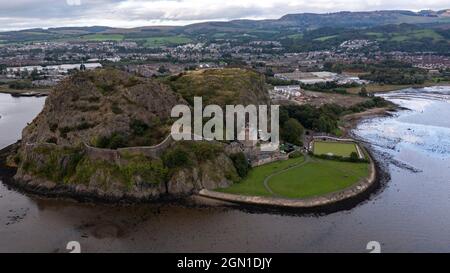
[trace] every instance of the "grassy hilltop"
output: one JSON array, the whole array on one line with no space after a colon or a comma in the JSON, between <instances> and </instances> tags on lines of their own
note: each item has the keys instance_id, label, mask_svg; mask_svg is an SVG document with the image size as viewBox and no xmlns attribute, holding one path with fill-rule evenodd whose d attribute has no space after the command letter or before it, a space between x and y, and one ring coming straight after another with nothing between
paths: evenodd
<instances>
[{"instance_id":1,"label":"grassy hilltop","mask_svg":"<svg viewBox=\"0 0 450 273\"><path fill-rule=\"evenodd\" d=\"M220 106L242 104L244 105L253 104L257 105L262 104L270 104L270 99L266 89L264 76L254 71L238 68L229 68L225 69L213 69L201 70L184 73L180 75L171 77L167 81L168 85L193 106L193 97L203 97L203 105L212 104L216 104Z\"/></svg>"}]
</instances>

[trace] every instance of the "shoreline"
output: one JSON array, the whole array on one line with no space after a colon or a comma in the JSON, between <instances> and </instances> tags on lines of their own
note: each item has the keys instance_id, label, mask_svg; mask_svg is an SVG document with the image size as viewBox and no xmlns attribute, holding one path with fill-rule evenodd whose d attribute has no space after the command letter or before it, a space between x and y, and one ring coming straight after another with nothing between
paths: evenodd
<instances>
[{"instance_id":1,"label":"shoreline","mask_svg":"<svg viewBox=\"0 0 450 273\"><path fill-rule=\"evenodd\" d=\"M358 124L365 120L370 119L381 117L388 117L393 115L392 113L402 110L398 106L394 105L396 106L391 106L379 108L375 108L367 110L363 112L346 115L341 118L342 126L340 126L344 137L352 137L351 131L356 128Z\"/></svg>"},{"instance_id":2,"label":"shoreline","mask_svg":"<svg viewBox=\"0 0 450 273\"><path fill-rule=\"evenodd\" d=\"M128 194L124 194L120 196L116 196L108 194L100 193L99 191L85 190L79 190L78 186L56 185L49 187L46 182L42 184L30 183L26 181L19 181L13 178L17 172L17 168L7 166L6 159L9 153L17 144L17 143L8 146L0 150L0 179L2 183L15 189L22 193L34 195L38 197L71 199L79 202L86 203L92 202L94 203L117 204L164 203L185 199L187 196L171 196L163 194L159 196L136 196Z\"/></svg>"},{"instance_id":3,"label":"shoreline","mask_svg":"<svg viewBox=\"0 0 450 273\"><path fill-rule=\"evenodd\" d=\"M330 213L342 210L348 210L367 200L379 188L382 180L386 178L385 172L381 168L380 164L375 160L371 152L364 147L369 157L370 163L370 167L369 176L362 179L350 187L334 192L319 196L310 197L302 199L298 199L258 196L249 196L234 194L224 193L206 190L200 190L198 196L215 200L227 202L250 208L257 208L262 209L266 208L289 212L306 213Z\"/></svg>"},{"instance_id":4,"label":"shoreline","mask_svg":"<svg viewBox=\"0 0 450 273\"><path fill-rule=\"evenodd\" d=\"M318 204L309 206L281 206L271 203L231 202L229 200L217 198L211 198L201 193L194 193L189 196L176 196L162 195L156 198L141 198L134 196L124 195L118 198L114 196L102 195L97 192L77 192L75 187L59 186L50 189L43 186L31 185L25 182L17 181L13 178L17 169L11 167L7 167L5 163L6 155L14 144L0 150L0 176L2 183L15 189L22 193L33 195L37 197L75 200L82 203L94 203L123 205L138 204L163 204L174 203L182 205L188 203L195 206L202 206L229 207L257 212L262 211L280 213L288 213L301 214L310 213L319 214L324 213L326 214L344 210L348 210L368 200L372 194L376 193L386 178L386 173L372 154L372 152L365 147L371 161L371 172L372 178L367 184L367 178L344 190L329 194L329 196L334 196L331 202L327 201L328 196L321 196L311 199L317 199Z\"/></svg>"},{"instance_id":5,"label":"shoreline","mask_svg":"<svg viewBox=\"0 0 450 273\"><path fill-rule=\"evenodd\" d=\"M389 176L388 172L382 167L380 163L366 143L358 141L360 145L364 147L370 159L370 168L369 177L364 178L348 188L321 196L306 199L292 200L288 199L263 201L248 202L244 196L236 194L237 200L222 198L204 190L184 196L173 196L162 194L158 196L138 196L130 195L112 196L93 190L86 190L80 191L76 186L58 185L46 188L45 184L31 183L15 180L14 176L17 169L6 166L6 157L17 143L6 147L0 151L0 178L4 184L12 187L23 193L35 195L39 197L71 199L80 202L87 202L111 204L158 204L173 203L182 204L189 200L198 206L211 206L212 201L220 202L222 207L230 206L235 208L254 211L269 211L273 210L277 213L330 213L350 209L369 199L372 194L376 193L383 183ZM397 106L394 108L390 107L371 109L367 111L346 116L345 127L345 135L351 136L350 132L363 120L376 117L393 115L390 112L399 110Z\"/></svg>"},{"instance_id":6,"label":"shoreline","mask_svg":"<svg viewBox=\"0 0 450 273\"><path fill-rule=\"evenodd\" d=\"M387 93L404 89L412 88L413 89L417 89L436 86L450 86L450 82L446 81L442 81L444 82L428 82L421 84L407 84L403 85L391 84L379 85L381 84L370 84L366 86L369 92L376 93ZM356 87L354 88L349 88L348 91L351 94L356 94L360 91L360 87Z\"/></svg>"},{"instance_id":7,"label":"shoreline","mask_svg":"<svg viewBox=\"0 0 450 273\"><path fill-rule=\"evenodd\" d=\"M53 88L48 88L42 87L44 88L35 87L37 88L17 89L12 89L6 86L0 85L0 94L8 94L14 97L41 97L48 96L52 89Z\"/></svg>"},{"instance_id":8,"label":"shoreline","mask_svg":"<svg viewBox=\"0 0 450 273\"><path fill-rule=\"evenodd\" d=\"M12 96L13 97L45 97L49 95L49 91L41 90L0 90L0 94L8 94Z\"/></svg>"}]
</instances>

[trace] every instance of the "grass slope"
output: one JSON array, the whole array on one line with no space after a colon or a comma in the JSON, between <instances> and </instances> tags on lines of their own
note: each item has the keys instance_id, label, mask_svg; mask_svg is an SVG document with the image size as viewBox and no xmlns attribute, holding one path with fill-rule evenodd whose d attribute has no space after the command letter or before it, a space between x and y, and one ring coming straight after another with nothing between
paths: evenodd
<instances>
[{"instance_id":1,"label":"grass slope","mask_svg":"<svg viewBox=\"0 0 450 273\"><path fill-rule=\"evenodd\" d=\"M219 189L218 191L227 193L248 195L251 196L255 195L260 196L269 196L271 195L265 188L263 183L264 179L273 173L283 170L295 165L302 163L305 159L302 157L284 161L280 161L265 165L257 167L251 170L247 177L243 181L236 183L230 187L225 189Z\"/></svg>"},{"instance_id":2,"label":"grass slope","mask_svg":"<svg viewBox=\"0 0 450 273\"><path fill-rule=\"evenodd\" d=\"M167 83L171 86L174 91L182 95L192 106L194 97L203 97L203 105L210 104L215 104L220 106L241 104L245 105L254 104L256 105L267 104L270 100L266 89L264 76L256 72L249 70L237 68L228 68L224 69L210 69L187 72L180 76L171 78Z\"/></svg>"}]
</instances>

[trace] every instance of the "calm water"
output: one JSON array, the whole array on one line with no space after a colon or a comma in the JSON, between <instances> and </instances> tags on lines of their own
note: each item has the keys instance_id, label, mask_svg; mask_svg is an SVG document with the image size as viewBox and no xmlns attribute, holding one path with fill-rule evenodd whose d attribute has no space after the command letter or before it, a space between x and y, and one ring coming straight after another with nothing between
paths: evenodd
<instances>
[{"instance_id":1,"label":"calm water","mask_svg":"<svg viewBox=\"0 0 450 273\"><path fill-rule=\"evenodd\" d=\"M67 201L43 199L24 195L8 188L0 183L0 251L39 252L64 252L67 241L80 241L83 251L92 252L102 251L175 252L189 251L202 252L365 252L368 241L380 241L384 252L450 252L450 246L450 118L449 89L430 88L418 90L407 90L388 95L390 99L412 110L399 113L393 117L376 119L362 123L355 132L357 136L374 144L379 157L386 163L392 177L383 190L378 192L369 200L350 210L323 216L292 216L264 213L252 213L226 208L191 208L169 205L116 206L85 204ZM6 146L19 138L21 130L41 109L44 100L39 98L14 98L0 93L0 147Z\"/></svg>"}]
</instances>

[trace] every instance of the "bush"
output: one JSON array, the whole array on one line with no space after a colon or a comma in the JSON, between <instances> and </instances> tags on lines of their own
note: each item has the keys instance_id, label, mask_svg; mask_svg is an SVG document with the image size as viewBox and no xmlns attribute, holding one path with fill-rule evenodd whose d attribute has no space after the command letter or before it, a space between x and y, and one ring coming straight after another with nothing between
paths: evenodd
<instances>
[{"instance_id":1,"label":"bush","mask_svg":"<svg viewBox=\"0 0 450 273\"><path fill-rule=\"evenodd\" d=\"M140 120L133 120L130 124L130 128L133 132L133 134L139 136L143 136L145 133L149 128L149 127L147 124Z\"/></svg>"},{"instance_id":2,"label":"bush","mask_svg":"<svg viewBox=\"0 0 450 273\"><path fill-rule=\"evenodd\" d=\"M106 83L102 83L97 85L97 88L100 89L101 93L105 95L109 93L114 92L116 87L115 86L114 84L110 83L111 84Z\"/></svg>"},{"instance_id":3,"label":"bush","mask_svg":"<svg viewBox=\"0 0 450 273\"><path fill-rule=\"evenodd\" d=\"M33 87L31 81L15 81L8 84L9 88L14 89L22 90L23 89L29 89Z\"/></svg>"},{"instance_id":4,"label":"bush","mask_svg":"<svg viewBox=\"0 0 450 273\"><path fill-rule=\"evenodd\" d=\"M57 144L57 138L55 137L51 137L47 139L46 142L49 143Z\"/></svg>"},{"instance_id":5,"label":"bush","mask_svg":"<svg viewBox=\"0 0 450 273\"><path fill-rule=\"evenodd\" d=\"M76 127L77 130L81 131L89 129L95 127L95 125L93 124L91 124L87 122L83 122L78 125Z\"/></svg>"},{"instance_id":6,"label":"bush","mask_svg":"<svg viewBox=\"0 0 450 273\"><path fill-rule=\"evenodd\" d=\"M301 152L297 151L290 153L289 156L290 159L299 158L303 156L303 154Z\"/></svg>"},{"instance_id":7,"label":"bush","mask_svg":"<svg viewBox=\"0 0 450 273\"><path fill-rule=\"evenodd\" d=\"M223 148L220 146L212 143L204 142L193 142L190 147L193 152L199 161L211 159L215 158L219 153L223 151Z\"/></svg>"},{"instance_id":8,"label":"bush","mask_svg":"<svg viewBox=\"0 0 450 273\"><path fill-rule=\"evenodd\" d=\"M163 156L163 161L165 166L169 168L185 167L186 166L190 165L189 153L186 150L181 147L177 147L172 150L167 151Z\"/></svg>"},{"instance_id":9,"label":"bush","mask_svg":"<svg viewBox=\"0 0 450 273\"><path fill-rule=\"evenodd\" d=\"M350 155L350 161L355 162L357 162L359 158L358 154L356 152L352 152Z\"/></svg>"},{"instance_id":10,"label":"bush","mask_svg":"<svg viewBox=\"0 0 450 273\"><path fill-rule=\"evenodd\" d=\"M71 128L66 126L66 127L59 128L59 130L61 137L65 138L67 137L67 133L68 133L72 130Z\"/></svg>"},{"instance_id":11,"label":"bush","mask_svg":"<svg viewBox=\"0 0 450 273\"><path fill-rule=\"evenodd\" d=\"M112 135L109 142L109 148L112 149L116 149L124 147L126 147L127 143L126 138L123 134L116 134L116 133Z\"/></svg>"},{"instance_id":12,"label":"bush","mask_svg":"<svg viewBox=\"0 0 450 273\"><path fill-rule=\"evenodd\" d=\"M356 157L357 158L345 157L334 155L316 155L312 153L310 153L310 155L321 159L339 161L343 162L362 163L369 163L369 160L365 159L360 159L357 154Z\"/></svg>"},{"instance_id":13,"label":"bush","mask_svg":"<svg viewBox=\"0 0 450 273\"><path fill-rule=\"evenodd\" d=\"M132 160L125 165L119 168L124 177L128 185L132 185L134 181L136 176L140 176L146 184L159 184L164 182L167 178L168 173L168 169L163 166L163 162L160 160L152 160L150 161L145 158L136 160Z\"/></svg>"},{"instance_id":14,"label":"bush","mask_svg":"<svg viewBox=\"0 0 450 273\"><path fill-rule=\"evenodd\" d=\"M120 114L124 113L123 112L123 110L118 106L117 102L114 102L111 107L112 112L117 115Z\"/></svg>"},{"instance_id":15,"label":"bush","mask_svg":"<svg viewBox=\"0 0 450 273\"><path fill-rule=\"evenodd\" d=\"M367 90L365 86L363 86L360 91L359 94L359 95L363 97L367 97L368 95L368 94Z\"/></svg>"},{"instance_id":16,"label":"bush","mask_svg":"<svg viewBox=\"0 0 450 273\"><path fill-rule=\"evenodd\" d=\"M128 139L124 134L120 133L114 133L109 137L103 136L98 139L95 146L99 148L110 149L116 149L126 147L128 142Z\"/></svg>"},{"instance_id":17,"label":"bush","mask_svg":"<svg viewBox=\"0 0 450 273\"><path fill-rule=\"evenodd\" d=\"M58 124L57 123L53 123L49 125L49 128L51 132L55 132L58 128Z\"/></svg>"},{"instance_id":18,"label":"bush","mask_svg":"<svg viewBox=\"0 0 450 273\"><path fill-rule=\"evenodd\" d=\"M232 160L238 174L241 178L246 177L250 169L250 166L246 157L241 151L240 153L238 153L230 155L231 160Z\"/></svg>"}]
</instances>

